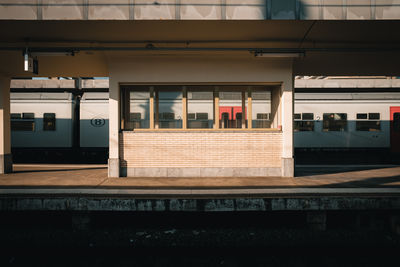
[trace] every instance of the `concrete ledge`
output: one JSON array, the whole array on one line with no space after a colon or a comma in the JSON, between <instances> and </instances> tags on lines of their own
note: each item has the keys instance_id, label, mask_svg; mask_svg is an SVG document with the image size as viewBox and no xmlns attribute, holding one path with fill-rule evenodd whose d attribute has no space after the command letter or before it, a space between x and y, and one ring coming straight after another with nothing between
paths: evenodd
<instances>
[{"instance_id":1,"label":"concrete ledge","mask_svg":"<svg viewBox=\"0 0 400 267\"><path fill-rule=\"evenodd\" d=\"M282 158L282 171L281 176L286 177L294 177L294 171L295 167L294 162L294 158Z\"/></svg>"},{"instance_id":2,"label":"concrete ledge","mask_svg":"<svg viewBox=\"0 0 400 267\"><path fill-rule=\"evenodd\" d=\"M9 195L0 197L0 211L135 211L142 212L146 211L159 212L171 211L190 212L250 211L306 211L351 210L400 210L400 194L396 197L391 196L359 197L331 197L327 196L306 198L297 196L289 197L253 198L247 197L231 198L233 197L223 198L219 195L218 198L203 198L193 199L172 197L174 198L137 198L118 196L114 197L84 196L80 195L70 196L57 196L53 195L47 195L27 196Z\"/></svg>"},{"instance_id":3,"label":"concrete ledge","mask_svg":"<svg viewBox=\"0 0 400 267\"><path fill-rule=\"evenodd\" d=\"M281 176L281 168L276 168L272 167L268 168L131 168L121 167L121 176L134 177L254 177Z\"/></svg>"},{"instance_id":4,"label":"concrete ledge","mask_svg":"<svg viewBox=\"0 0 400 267\"><path fill-rule=\"evenodd\" d=\"M108 177L112 177L117 178L115 177L120 177L120 162L119 158L109 158L108 161Z\"/></svg>"},{"instance_id":5,"label":"concrete ledge","mask_svg":"<svg viewBox=\"0 0 400 267\"><path fill-rule=\"evenodd\" d=\"M3 154L5 155L0 155L0 174L9 173L11 173L13 171L12 164L12 155L10 154Z\"/></svg>"},{"instance_id":6,"label":"concrete ledge","mask_svg":"<svg viewBox=\"0 0 400 267\"><path fill-rule=\"evenodd\" d=\"M3 197L20 196L18 197L31 196L38 197L45 196L59 197L66 196L92 196L101 197L105 196L116 197L143 198L155 197L156 198L171 198L169 199L192 197L192 198L201 197L246 197L250 196L266 198L281 197L279 198L312 197L322 197L326 196L333 197L358 197L363 196L372 197L400 197L400 188L268 188L222 189L149 189L109 188L0 188L0 199Z\"/></svg>"}]
</instances>

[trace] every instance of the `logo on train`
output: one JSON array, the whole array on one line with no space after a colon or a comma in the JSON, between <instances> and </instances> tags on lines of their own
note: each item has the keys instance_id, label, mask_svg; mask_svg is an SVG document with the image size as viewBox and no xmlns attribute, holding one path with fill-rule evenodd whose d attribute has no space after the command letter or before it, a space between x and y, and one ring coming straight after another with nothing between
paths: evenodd
<instances>
[{"instance_id":1,"label":"logo on train","mask_svg":"<svg viewBox=\"0 0 400 267\"><path fill-rule=\"evenodd\" d=\"M106 122L105 119L99 118L92 118L90 122L92 126L96 127L100 127L104 126Z\"/></svg>"}]
</instances>

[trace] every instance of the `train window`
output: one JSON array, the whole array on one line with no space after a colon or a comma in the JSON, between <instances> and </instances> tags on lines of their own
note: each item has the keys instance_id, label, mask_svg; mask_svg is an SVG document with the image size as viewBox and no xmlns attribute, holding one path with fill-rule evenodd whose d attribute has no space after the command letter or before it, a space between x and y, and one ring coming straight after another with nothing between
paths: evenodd
<instances>
[{"instance_id":1,"label":"train window","mask_svg":"<svg viewBox=\"0 0 400 267\"><path fill-rule=\"evenodd\" d=\"M214 96L212 91L213 87L207 86L188 86L187 89L187 97L188 117L187 128L193 129L198 128L213 128L213 121L214 113L213 100ZM193 115L188 116L192 113Z\"/></svg>"},{"instance_id":2,"label":"train window","mask_svg":"<svg viewBox=\"0 0 400 267\"><path fill-rule=\"evenodd\" d=\"M256 115L257 120L269 120L270 116L270 114L268 113L257 113L257 117Z\"/></svg>"},{"instance_id":3,"label":"train window","mask_svg":"<svg viewBox=\"0 0 400 267\"><path fill-rule=\"evenodd\" d=\"M11 122L11 131L34 131L35 127L35 125L34 121L33 121L16 120L12 121Z\"/></svg>"},{"instance_id":4,"label":"train window","mask_svg":"<svg viewBox=\"0 0 400 267\"><path fill-rule=\"evenodd\" d=\"M357 119L361 119L356 121L356 131L379 131L381 130L380 113L369 113L368 116L368 120L366 120L367 118L367 114L365 113L363 114L357 114ZM359 116L359 115L363 115L364 116Z\"/></svg>"},{"instance_id":5,"label":"train window","mask_svg":"<svg viewBox=\"0 0 400 267\"><path fill-rule=\"evenodd\" d=\"M22 117L20 113L14 113L12 114L11 115L11 120L10 124L12 132L13 131L33 131L35 130L35 126L34 113L22 113Z\"/></svg>"},{"instance_id":6,"label":"train window","mask_svg":"<svg viewBox=\"0 0 400 267\"><path fill-rule=\"evenodd\" d=\"M162 121L166 120L167 121L174 120L175 116L175 114L171 112L163 112L159 114L159 119Z\"/></svg>"},{"instance_id":7,"label":"train window","mask_svg":"<svg viewBox=\"0 0 400 267\"><path fill-rule=\"evenodd\" d=\"M358 113L357 115L357 119L367 119L368 115L367 113Z\"/></svg>"},{"instance_id":8,"label":"train window","mask_svg":"<svg viewBox=\"0 0 400 267\"><path fill-rule=\"evenodd\" d=\"M370 113L368 114L369 120L380 120L380 113Z\"/></svg>"},{"instance_id":9,"label":"train window","mask_svg":"<svg viewBox=\"0 0 400 267\"><path fill-rule=\"evenodd\" d=\"M314 131L314 121L294 121L294 131Z\"/></svg>"},{"instance_id":10,"label":"train window","mask_svg":"<svg viewBox=\"0 0 400 267\"><path fill-rule=\"evenodd\" d=\"M208 113L196 113L196 119L199 120L208 120Z\"/></svg>"},{"instance_id":11,"label":"train window","mask_svg":"<svg viewBox=\"0 0 400 267\"><path fill-rule=\"evenodd\" d=\"M23 113L22 116L23 119L27 119L32 120L35 118L34 113Z\"/></svg>"},{"instance_id":12,"label":"train window","mask_svg":"<svg viewBox=\"0 0 400 267\"><path fill-rule=\"evenodd\" d=\"M46 131L55 131L56 129L56 114L54 113L44 113L43 116L43 130Z\"/></svg>"},{"instance_id":13,"label":"train window","mask_svg":"<svg viewBox=\"0 0 400 267\"><path fill-rule=\"evenodd\" d=\"M312 113L302 113L302 120L314 120L314 114Z\"/></svg>"},{"instance_id":14,"label":"train window","mask_svg":"<svg viewBox=\"0 0 400 267\"><path fill-rule=\"evenodd\" d=\"M301 120L301 114L297 113L295 113L294 116L294 120Z\"/></svg>"},{"instance_id":15,"label":"train window","mask_svg":"<svg viewBox=\"0 0 400 267\"><path fill-rule=\"evenodd\" d=\"M314 114L312 113L304 113L300 114L297 114L297 120L295 116L294 127L294 131L314 131ZM302 118L302 120L299 119Z\"/></svg>"},{"instance_id":16,"label":"train window","mask_svg":"<svg viewBox=\"0 0 400 267\"><path fill-rule=\"evenodd\" d=\"M21 119L22 118L21 113L11 113L10 116L11 121L12 120L17 119Z\"/></svg>"},{"instance_id":17,"label":"train window","mask_svg":"<svg viewBox=\"0 0 400 267\"><path fill-rule=\"evenodd\" d=\"M362 121L356 121L356 130L359 131L379 131L381 130L381 126L380 121L376 121L364 120Z\"/></svg>"},{"instance_id":18,"label":"train window","mask_svg":"<svg viewBox=\"0 0 400 267\"><path fill-rule=\"evenodd\" d=\"M324 113L323 116L323 131L346 131L347 129L347 114L345 113Z\"/></svg>"}]
</instances>

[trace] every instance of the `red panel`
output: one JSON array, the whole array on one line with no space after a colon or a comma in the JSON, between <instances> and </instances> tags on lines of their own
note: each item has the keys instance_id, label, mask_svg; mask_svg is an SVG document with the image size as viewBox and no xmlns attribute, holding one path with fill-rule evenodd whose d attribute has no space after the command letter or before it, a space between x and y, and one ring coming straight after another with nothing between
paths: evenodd
<instances>
[{"instance_id":1,"label":"red panel","mask_svg":"<svg viewBox=\"0 0 400 267\"><path fill-rule=\"evenodd\" d=\"M238 119L236 117L237 113L242 113L242 107L233 107L234 119L234 120ZM247 108L245 108L245 119L247 119Z\"/></svg>"},{"instance_id":2,"label":"red panel","mask_svg":"<svg viewBox=\"0 0 400 267\"><path fill-rule=\"evenodd\" d=\"M391 147L391 151L396 153L400 153L400 107L390 107L390 122L391 128L390 133Z\"/></svg>"},{"instance_id":3,"label":"red panel","mask_svg":"<svg viewBox=\"0 0 400 267\"><path fill-rule=\"evenodd\" d=\"M232 120L232 107L221 107L220 105L219 112L220 110L219 119L222 120L222 114L224 113L228 113L229 115L229 120Z\"/></svg>"}]
</instances>

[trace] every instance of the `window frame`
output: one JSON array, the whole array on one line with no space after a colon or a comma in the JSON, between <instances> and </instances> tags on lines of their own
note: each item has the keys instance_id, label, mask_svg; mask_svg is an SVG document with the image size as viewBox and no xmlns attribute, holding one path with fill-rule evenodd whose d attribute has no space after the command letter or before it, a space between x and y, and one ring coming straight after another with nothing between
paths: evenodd
<instances>
[{"instance_id":1,"label":"window frame","mask_svg":"<svg viewBox=\"0 0 400 267\"><path fill-rule=\"evenodd\" d=\"M239 130L283 131L279 125L281 120L280 116L276 117L272 116L272 110L269 114L271 123L269 128L252 128L252 101L251 92L261 90L270 92L271 100L271 107L273 104L273 100L276 94L275 91L281 90L282 83L258 83L254 84L250 83L226 84L212 83L187 83L183 84L175 83L160 84L154 83L149 84L139 83L119 83L121 101L120 108L120 114L121 118L120 123L120 131L145 131L164 130L173 131L188 130L193 131L216 130L228 131ZM157 120L155 115L158 107L157 103L158 99L158 92L153 88L157 87L159 88L164 86L169 87L173 86L180 87L182 92L182 128L159 128L157 124ZM189 90L186 88L192 86L202 86L209 87L213 94L213 128L187 128L189 118L188 117L188 99L187 95ZM242 120L242 128L219 128L219 104L220 100L219 95L219 91L229 91L233 87L242 88L237 90L242 92L242 105L247 103L247 120ZM124 116L126 104L127 101L125 96L131 91L147 91L142 88L147 88L150 92L150 103L149 112L154 115L150 115L150 127L148 128L124 129L124 123L125 118ZM245 98L246 92L247 94L247 98ZM229 87L229 89L224 88Z\"/></svg>"},{"instance_id":2,"label":"window frame","mask_svg":"<svg viewBox=\"0 0 400 267\"><path fill-rule=\"evenodd\" d=\"M348 113L340 113L334 112L330 112L328 113L323 113L322 128L322 132L347 132L348 130ZM333 130L329 129L330 124L326 130L325 125L325 115L330 115L331 113L334 117L334 115L337 114L345 115L346 119L344 120L332 120L335 121L345 121L344 126L341 130Z\"/></svg>"},{"instance_id":3,"label":"window frame","mask_svg":"<svg viewBox=\"0 0 400 267\"><path fill-rule=\"evenodd\" d=\"M45 112L47 113L43 113L42 123L43 125L43 131L56 131L57 127L56 129L57 126L56 125L56 113L52 112L54 113ZM51 119L54 119L54 124L53 127L52 125L53 129L46 129L46 125L45 120L46 120L45 115L48 114L54 114L54 118Z\"/></svg>"},{"instance_id":4,"label":"window frame","mask_svg":"<svg viewBox=\"0 0 400 267\"><path fill-rule=\"evenodd\" d=\"M313 132L315 131L315 127L314 112L302 112L300 113L294 113L294 123L293 128L294 132ZM303 125L305 125L309 124L310 123L309 127L312 129L308 130L304 130L307 128ZM311 114L312 116L312 118L304 118L305 116L303 115L307 114L307 116L306 117Z\"/></svg>"},{"instance_id":5,"label":"window frame","mask_svg":"<svg viewBox=\"0 0 400 267\"><path fill-rule=\"evenodd\" d=\"M36 130L35 112L19 112L17 113L11 113L10 116L10 129L11 131L22 132L35 132ZM20 128L22 124L29 124L29 127L25 126L25 125L21 127L24 129L16 129L18 123ZM21 116L18 118L11 118L11 114L16 115L14 114L18 114ZM34 116L28 116L28 114L29 114Z\"/></svg>"},{"instance_id":6,"label":"window frame","mask_svg":"<svg viewBox=\"0 0 400 267\"><path fill-rule=\"evenodd\" d=\"M380 121L381 114L378 112L369 112L367 113L357 113L356 116L356 128L355 128L357 132L379 132L382 130L381 127L381 119ZM362 123L367 123L367 125L368 125L375 122L377 127L378 126L380 127L378 128L372 128L368 126L368 130L366 126L361 126ZM375 115L379 115L377 119L371 118L371 114ZM366 115L366 118L359 118L359 115Z\"/></svg>"}]
</instances>

